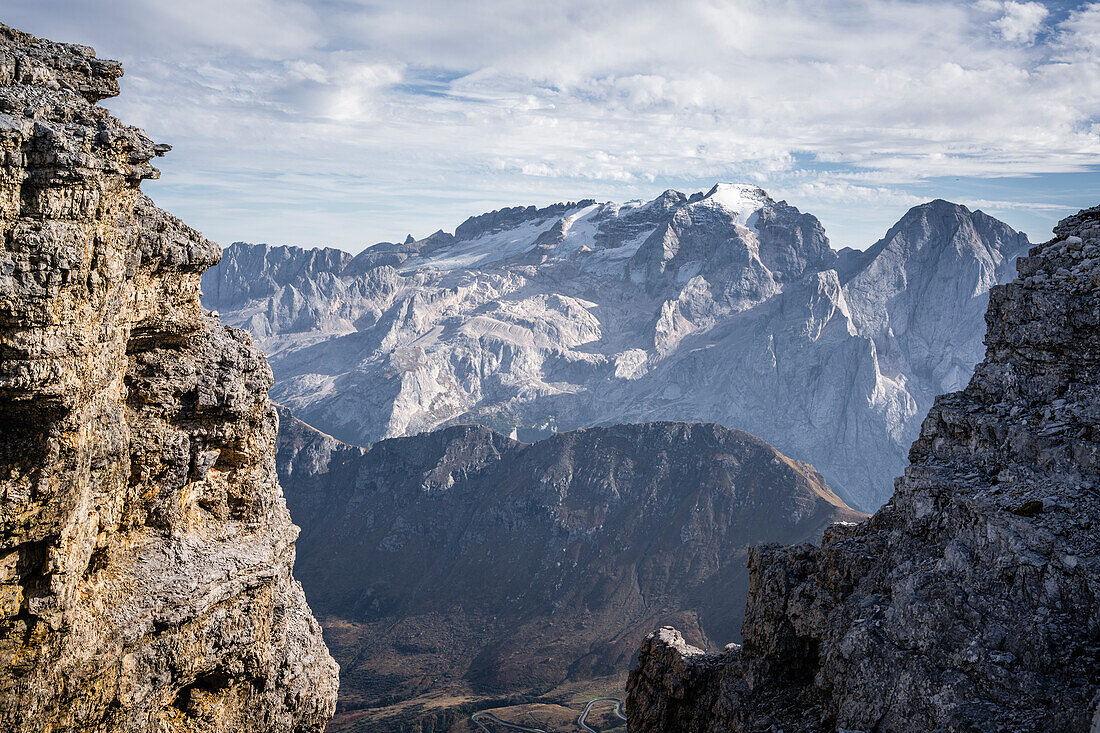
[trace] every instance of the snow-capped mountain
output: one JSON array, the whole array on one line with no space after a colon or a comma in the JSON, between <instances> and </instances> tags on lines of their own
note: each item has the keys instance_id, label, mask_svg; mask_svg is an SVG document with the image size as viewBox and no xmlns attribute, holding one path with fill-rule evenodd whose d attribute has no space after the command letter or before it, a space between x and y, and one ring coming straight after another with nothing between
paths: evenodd
<instances>
[{"instance_id":1,"label":"snow-capped mountain","mask_svg":"<svg viewBox=\"0 0 1100 733\"><path fill-rule=\"evenodd\" d=\"M719 184L703 195L668 191L650 202L602 203L587 201L502 210L468 219L453 233L371 247L356 256L337 250L234 244L204 277L205 303L230 324L249 329L269 356L277 377L272 396L304 420L343 440L363 444L462 422L475 422L528 441L560 430L617 423L670 420L711 421L757 434L786 454L816 465L839 494L855 506L872 510L885 500L934 395L961 387L982 355L983 318L989 286L1010 279L1013 261L1029 246L1026 237L984 213L939 200L915 207L868 251L833 250L819 221L754 186Z\"/></svg>"}]
</instances>

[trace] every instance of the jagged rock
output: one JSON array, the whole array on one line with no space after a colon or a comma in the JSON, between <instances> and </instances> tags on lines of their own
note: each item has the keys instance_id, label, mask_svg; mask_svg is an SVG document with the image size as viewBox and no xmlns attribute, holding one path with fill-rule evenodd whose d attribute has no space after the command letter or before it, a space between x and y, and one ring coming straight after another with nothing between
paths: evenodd
<instances>
[{"instance_id":1,"label":"jagged rock","mask_svg":"<svg viewBox=\"0 0 1100 733\"><path fill-rule=\"evenodd\" d=\"M469 240L488 233L499 232L530 220L542 220L561 217L573 210L594 205L595 200L584 200L579 202L558 203L541 209L533 206L506 208L477 216L472 216L456 228L454 238L459 241Z\"/></svg>"},{"instance_id":2,"label":"jagged rock","mask_svg":"<svg viewBox=\"0 0 1100 733\"><path fill-rule=\"evenodd\" d=\"M566 203L544 208L518 207L467 220L453 236L440 232L420 241L377 245L356 256L325 250L234 244L204 278L205 304L252 333L276 369L275 398L305 420L342 440L361 444L472 421L531 441L565 429L659 419L713 422L757 434L783 452L814 464L839 494L858 507L875 508L888 498L889 479L903 469L906 451L935 395L961 387L981 355L982 318L990 285L1011 278L1013 260L1028 246L1025 236L981 213L939 200L914 208L869 252L834 252L819 221L753 186L723 184L688 197L672 190L647 203Z\"/></svg>"},{"instance_id":3,"label":"jagged rock","mask_svg":"<svg viewBox=\"0 0 1100 733\"><path fill-rule=\"evenodd\" d=\"M735 633L748 583L743 559L748 545L761 540L813 540L829 522L862 518L842 503L810 467L788 459L754 436L710 424L656 423L573 430L528 445L478 426L456 426L432 433L381 441L366 451L325 436L283 412L278 467L292 513L301 526L297 572L345 670L342 708L376 707L422 693L515 693L625 672L638 642L654 624L690 624L691 638L701 644Z\"/></svg>"},{"instance_id":4,"label":"jagged rock","mask_svg":"<svg viewBox=\"0 0 1100 733\"><path fill-rule=\"evenodd\" d=\"M0 555L0 729L15 731L321 731L334 710L338 673L292 572L295 535L273 468L277 417L265 394L273 381L265 360L246 333L224 327L199 305L199 276L219 259L219 247L154 205L139 189L141 180L158 176L149 161L169 149L116 120L94 102L118 92L119 63L96 59L91 48L43 41L0 24Z\"/></svg>"},{"instance_id":5,"label":"jagged rock","mask_svg":"<svg viewBox=\"0 0 1100 733\"><path fill-rule=\"evenodd\" d=\"M1017 280L991 289L985 357L964 390L939 397L928 414L891 500L866 522L827 529L820 548L761 546L750 554L750 594L742 630L743 648L715 657L684 648L673 631L664 629L645 640L628 684L627 711L630 731L899 730L990 731L1096 731L1100 722L1100 520L1100 206L1064 220L1055 229L1055 238L1019 259Z\"/></svg>"}]
</instances>

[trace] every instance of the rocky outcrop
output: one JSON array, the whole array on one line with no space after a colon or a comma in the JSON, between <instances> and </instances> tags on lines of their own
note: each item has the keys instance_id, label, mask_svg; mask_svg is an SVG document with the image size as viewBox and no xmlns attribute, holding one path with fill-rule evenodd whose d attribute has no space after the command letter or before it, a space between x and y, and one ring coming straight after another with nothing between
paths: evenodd
<instances>
[{"instance_id":1,"label":"rocky outcrop","mask_svg":"<svg viewBox=\"0 0 1100 733\"><path fill-rule=\"evenodd\" d=\"M1090 731L1100 727L1100 538L1094 528L1100 520L1100 206L1062 221L1053 238L1018 261L1019 278L990 292L986 356L964 390L938 398L926 418L891 501L864 523L827 529L820 548L763 546L750 553L750 596L742 629L743 643L712 657L686 645L673 629L663 629L645 640L628 684L628 726L631 731L900 730L989 731Z\"/></svg>"},{"instance_id":2,"label":"rocky outcrop","mask_svg":"<svg viewBox=\"0 0 1100 733\"><path fill-rule=\"evenodd\" d=\"M334 708L338 673L292 572L295 535L273 470L277 417L265 394L273 381L264 358L245 333L224 327L199 306L199 275L219 259L219 248L152 203L139 189L141 180L158 176L150 160L167 150L94 103L118 92L119 63L97 59L88 47L51 43L0 25L0 598L0 729L15 731L322 731Z\"/></svg>"},{"instance_id":3,"label":"rocky outcrop","mask_svg":"<svg viewBox=\"0 0 1100 733\"><path fill-rule=\"evenodd\" d=\"M205 303L232 324L248 329L271 360L277 378L272 396L308 422L344 441L361 444L472 421L531 442L560 431L599 425L667 420L714 422L758 435L783 452L813 464L848 503L874 509L889 497L889 480L903 469L907 449L935 395L962 387L980 356L988 288L1011 278L1013 260L1027 249L1026 237L980 212L939 200L914 208L869 252L833 251L819 221L753 186L723 184L689 196L672 190L649 202L595 204L590 201L511 209L468 220L453 236L440 232L420 241L377 245L354 257L330 250L234 244L204 278Z\"/></svg>"},{"instance_id":4,"label":"rocky outcrop","mask_svg":"<svg viewBox=\"0 0 1100 733\"><path fill-rule=\"evenodd\" d=\"M292 513L302 527L297 570L344 672L341 710L382 706L420 695L540 692L557 684L623 673L646 631L663 623L684 624L698 644L735 634L748 585L744 561L748 546L759 541L813 540L829 522L863 518L844 505L810 467L784 457L757 437L711 424L653 423L571 431L527 445L479 426L456 426L432 433L381 441L368 450L340 443L283 413L277 465Z\"/></svg>"}]
</instances>

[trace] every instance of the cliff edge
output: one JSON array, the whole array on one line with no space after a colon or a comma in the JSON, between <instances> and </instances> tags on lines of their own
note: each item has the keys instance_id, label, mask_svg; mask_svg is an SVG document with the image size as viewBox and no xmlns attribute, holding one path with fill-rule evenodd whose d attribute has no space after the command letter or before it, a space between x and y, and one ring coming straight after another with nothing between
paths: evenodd
<instances>
[{"instance_id":1,"label":"cliff edge","mask_svg":"<svg viewBox=\"0 0 1100 733\"><path fill-rule=\"evenodd\" d=\"M910 453L910 463L891 500L866 522L827 529L820 548L763 546L750 553L750 591L740 644L710 656L686 644L675 629L665 628L646 638L628 682L627 711L630 731L899 730L1000 731L1084 731L1100 729L1100 415L1100 213L1098 206L1061 221L1053 238L1018 261L1018 279L990 291L986 356L964 390L937 398Z\"/></svg>"},{"instance_id":2,"label":"cliff edge","mask_svg":"<svg viewBox=\"0 0 1100 733\"><path fill-rule=\"evenodd\" d=\"M266 397L273 378L265 360L245 333L224 327L199 306L199 275L219 260L220 248L153 204L139 189L141 180L159 175L149 161L169 148L122 124L95 103L118 93L119 63L95 58L92 48L47 42L0 24L0 652L0 729L22 731L321 731L334 711L338 673L292 572L295 535L275 474L276 413Z\"/></svg>"}]
</instances>

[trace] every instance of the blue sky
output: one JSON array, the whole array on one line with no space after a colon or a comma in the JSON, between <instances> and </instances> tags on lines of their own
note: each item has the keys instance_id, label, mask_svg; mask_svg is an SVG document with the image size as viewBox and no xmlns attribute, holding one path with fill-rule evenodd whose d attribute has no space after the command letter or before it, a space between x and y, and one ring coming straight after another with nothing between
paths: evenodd
<instances>
[{"instance_id":1,"label":"blue sky","mask_svg":"<svg viewBox=\"0 0 1100 733\"><path fill-rule=\"evenodd\" d=\"M460 2L337 0L6 0L0 21L52 39L84 43L126 64L121 97L105 102L116 115L176 148L160 162L164 177L143 186L159 203L222 244L238 240L358 249L375 242L452 229L468 216L503 206L585 198L621 200L653 197L664 189L707 190L716 180L753 182L822 219L835 246L868 247L910 206L937 196L980 208L1043 241L1057 218L1100 201L1100 3L976 2L685 1L475 0Z\"/></svg>"}]
</instances>

